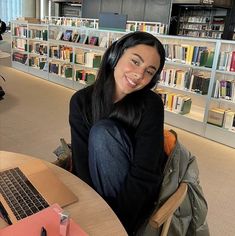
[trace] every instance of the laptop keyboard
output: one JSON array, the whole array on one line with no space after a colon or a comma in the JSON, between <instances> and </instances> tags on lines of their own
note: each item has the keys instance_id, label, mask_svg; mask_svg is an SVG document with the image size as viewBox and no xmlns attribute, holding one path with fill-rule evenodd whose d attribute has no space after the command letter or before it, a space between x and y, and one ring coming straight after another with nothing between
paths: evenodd
<instances>
[{"instance_id":1,"label":"laptop keyboard","mask_svg":"<svg viewBox=\"0 0 235 236\"><path fill-rule=\"evenodd\" d=\"M19 220L31 215L49 206L49 205L27 178L18 167L0 172L0 192L11 209L15 216L17 220Z\"/></svg>"}]
</instances>

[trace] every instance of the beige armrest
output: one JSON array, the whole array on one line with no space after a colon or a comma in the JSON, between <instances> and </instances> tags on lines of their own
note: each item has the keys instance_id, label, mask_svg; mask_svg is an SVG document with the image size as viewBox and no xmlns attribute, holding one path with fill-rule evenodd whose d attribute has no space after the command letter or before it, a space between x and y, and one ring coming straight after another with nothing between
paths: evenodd
<instances>
[{"instance_id":1,"label":"beige armrest","mask_svg":"<svg viewBox=\"0 0 235 236\"><path fill-rule=\"evenodd\" d=\"M168 227L169 227L171 219L173 215L173 214L183 201L186 195L187 191L188 188L187 183L181 183L179 187L176 192L169 197L169 198L160 208L150 219L150 223L153 227L158 228L164 223L168 221Z\"/></svg>"}]
</instances>

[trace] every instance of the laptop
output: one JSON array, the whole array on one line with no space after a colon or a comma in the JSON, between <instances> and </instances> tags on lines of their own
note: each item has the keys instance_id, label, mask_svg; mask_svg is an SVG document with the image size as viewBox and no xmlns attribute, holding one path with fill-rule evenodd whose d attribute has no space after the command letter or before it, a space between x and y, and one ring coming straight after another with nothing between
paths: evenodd
<instances>
[{"instance_id":1,"label":"laptop","mask_svg":"<svg viewBox=\"0 0 235 236\"><path fill-rule=\"evenodd\" d=\"M27 162L22 165L17 166L6 169L0 171L0 199L1 213L8 222L9 224L13 224L22 219L28 216L38 212L43 209L56 203L63 207L78 201L77 196L56 176L50 168L40 160L33 160Z\"/></svg>"}]
</instances>

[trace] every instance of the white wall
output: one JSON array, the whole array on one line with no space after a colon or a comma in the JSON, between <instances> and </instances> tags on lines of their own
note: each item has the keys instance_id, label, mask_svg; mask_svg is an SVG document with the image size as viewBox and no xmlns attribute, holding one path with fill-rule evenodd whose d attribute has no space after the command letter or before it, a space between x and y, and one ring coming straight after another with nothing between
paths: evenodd
<instances>
[{"instance_id":1,"label":"white wall","mask_svg":"<svg viewBox=\"0 0 235 236\"><path fill-rule=\"evenodd\" d=\"M25 17L36 17L36 0L22 0L22 16Z\"/></svg>"}]
</instances>

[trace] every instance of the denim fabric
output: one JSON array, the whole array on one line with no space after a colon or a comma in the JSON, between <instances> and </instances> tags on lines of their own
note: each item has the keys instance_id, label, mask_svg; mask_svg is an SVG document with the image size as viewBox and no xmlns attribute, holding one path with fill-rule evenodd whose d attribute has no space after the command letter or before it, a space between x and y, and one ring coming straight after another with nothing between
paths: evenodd
<instances>
[{"instance_id":1,"label":"denim fabric","mask_svg":"<svg viewBox=\"0 0 235 236\"><path fill-rule=\"evenodd\" d=\"M91 128L89 136L89 168L92 181L96 190L102 197L107 198L113 197L115 198L121 187L129 170L130 164L133 157L133 150L131 141L127 134L122 126L113 120L106 119L98 122Z\"/></svg>"}]
</instances>

